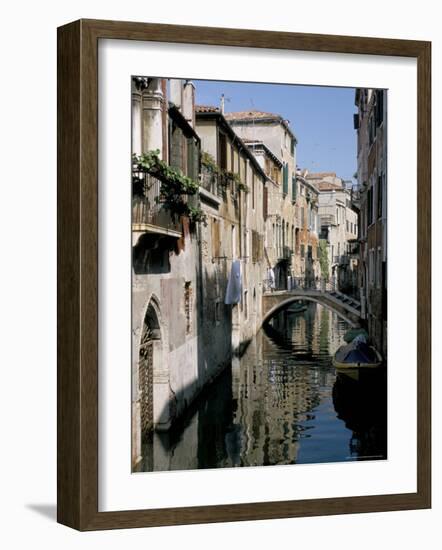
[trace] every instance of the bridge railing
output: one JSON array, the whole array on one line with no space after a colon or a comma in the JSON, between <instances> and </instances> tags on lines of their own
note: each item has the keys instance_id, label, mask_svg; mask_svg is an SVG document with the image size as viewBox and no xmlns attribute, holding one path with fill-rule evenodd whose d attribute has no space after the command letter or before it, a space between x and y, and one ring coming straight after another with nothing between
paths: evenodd
<instances>
[{"instance_id":1,"label":"bridge railing","mask_svg":"<svg viewBox=\"0 0 442 550\"><path fill-rule=\"evenodd\" d=\"M316 290L324 292L329 291L336 291L336 281L333 279L320 278L306 277L291 277L289 283L289 290Z\"/></svg>"},{"instance_id":2,"label":"bridge railing","mask_svg":"<svg viewBox=\"0 0 442 550\"><path fill-rule=\"evenodd\" d=\"M335 279L317 278L307 277L287 277L287 287L283 289L279 288L272 279L263 279L263 288L264 292L271 292L281 290L291 291L294 290L315 290L323 292L335 292L337 289L337 284Z\"/></svg>"}]
</instances>

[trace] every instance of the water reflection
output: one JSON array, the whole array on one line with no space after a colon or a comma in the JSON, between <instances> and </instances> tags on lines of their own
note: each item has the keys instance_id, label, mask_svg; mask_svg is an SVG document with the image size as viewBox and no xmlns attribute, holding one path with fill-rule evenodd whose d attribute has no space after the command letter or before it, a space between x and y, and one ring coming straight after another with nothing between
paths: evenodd
<instances>
[{"instance_id":1,"label":"water reflection","mask_svg":"<svg viewBox=\"0 0 442 550\"><path fill-rule=\"evenodd\" d=\"M344 375L337 375L332 365L332 355L341 344L348 325L333 313L317 304L309 304L302 313L281 312L266 330L258 333L241 359L235 359L232 364L205 392L180 423L167 433L154 435L143 443L143 457L137 471L176 470L244 466L326 462L386 458L386 377L384 373L370 373L356 381Z\"/></svg>"}]
</instances>

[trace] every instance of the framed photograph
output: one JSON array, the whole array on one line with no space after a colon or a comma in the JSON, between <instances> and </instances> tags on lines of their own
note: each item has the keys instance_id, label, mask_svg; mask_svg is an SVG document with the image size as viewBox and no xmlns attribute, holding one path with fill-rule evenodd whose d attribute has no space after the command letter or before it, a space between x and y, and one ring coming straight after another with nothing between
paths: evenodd
<instances>
[{"instance_id":1,"label":"framed photograph","mask_svg":"<svg viewBox=\"0 0 442 550\"><path fill-rule=\"evenodd\" d=\"M91 20L80 20L58 28L58 522L80 530L91 530L429 508L431 504L431 331L431 191L431 46L429 42Z\"/></svg>"}]
</instances>

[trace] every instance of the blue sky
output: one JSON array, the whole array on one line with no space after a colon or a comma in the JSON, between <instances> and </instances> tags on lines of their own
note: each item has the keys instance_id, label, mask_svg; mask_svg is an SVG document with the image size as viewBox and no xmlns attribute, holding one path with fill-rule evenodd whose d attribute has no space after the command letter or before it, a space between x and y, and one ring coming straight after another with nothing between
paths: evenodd
<instances>
[{"instance_id":1,"label":"blue sky","mask_svg":"<svg viewBox=\"0 0 442 550\"><path fill-rule=\"evenodd\" d=\"M354 104L354 88L348 88L231 82L194 80L197 104L206 104L219 106L221 94L226 96L225 111L261 110L280 114L290 121L290 125L298 140L297 151L297 164L302 168L306 168L313 172L328 171L336 172L338 176L350 180L357 169L356 148L356 132L353 128L353 115L356 111Z\"/></svg>"}]
</instances>

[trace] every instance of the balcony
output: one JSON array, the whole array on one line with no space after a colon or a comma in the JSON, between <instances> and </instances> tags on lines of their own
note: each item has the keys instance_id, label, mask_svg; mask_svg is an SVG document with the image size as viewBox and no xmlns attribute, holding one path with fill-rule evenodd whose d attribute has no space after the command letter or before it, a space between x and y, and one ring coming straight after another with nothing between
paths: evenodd
<instances>
[{"instance_id":1,"label":"balcony","mask_svg":"<svg viewBox=\"0 0 442 550\"><path fill-rule=\"evenodd\" d=\"M221 175L213 172L207 169L203 165L202 169L200 181L200 186L205 190L209 192L215 196L222 196L224 191L223 187L221 183Z\"/></svg>"},{"instance_id":2,"label":"balcony","mask_svg":"<svg viewBox=\"0 0 442 550\"><path fill-rule=\"evenodd\" d=\"M135 180L132 202L132 231L140 233L149 233L180 238L182 235L181 223L173 219L169 211L164 208L160 201L157 201L161 194L161 181L147 173L135 172L134 175Z\"/></svg>"},{"instance_id":3,"label":"balcony","mask_svg":"<svg viewBox=\"0 0 442 550\"><path fill-rule=\"evenodd\" d=\"M333 214L321 214L320 216L320 220L321 226L336 226L336 216Z\"/></svg>"},{"instance_id":4,"label":"balcony","mask_svg":"<svg viewBox=\"0 0 442 550\"><path fill-rule=\"evenodd\" d=\"M292 254L292 250L290 247L286 246L278 246L277 249L277 256L278 260L286 260L290 259Z\"/></svg>"}]
</instances>

